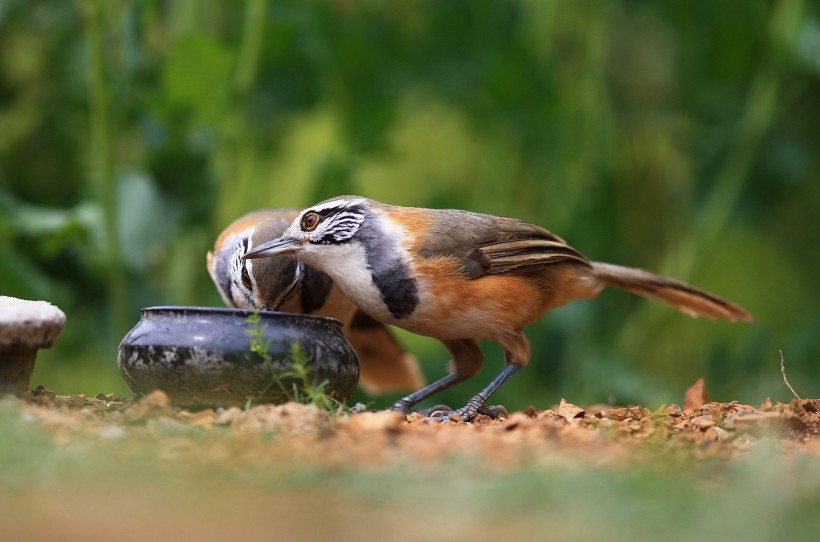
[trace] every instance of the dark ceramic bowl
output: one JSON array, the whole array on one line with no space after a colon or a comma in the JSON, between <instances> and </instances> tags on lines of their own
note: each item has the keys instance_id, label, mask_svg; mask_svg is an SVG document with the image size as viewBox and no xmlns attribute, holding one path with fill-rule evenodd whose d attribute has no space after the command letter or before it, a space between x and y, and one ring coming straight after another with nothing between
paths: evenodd
<instances>
[{"instance_id":1,"label":"dark ceramic bowl","mask_svg":"<svg viewBox=\"0 0 820 542\"><path fill-rule=\"evenodd\" d=\"M222 308L190 307L150 307L142 310L140 320L121 342L118 353L118 366L125 380L135 393L148 393L158 389L164 391L175 404L182 406L220 406L243 405L252 395L257 402L281 403L289 399L283 389L290 391L294 382L292 377L282 375L293 370L292 351L297 341L309 368L311 381L318 383L327 380L326 394L341 400L351 397L359 378L359 363L355 352L344 336L341 322L330 317L261 311L259 327L264 327L263 340L270 341L268 351L270 362L251 350L253 325L246 321L253 311ZM272 382L274 374L278 375L281 386Z\"/></svg>"}]
</instances>

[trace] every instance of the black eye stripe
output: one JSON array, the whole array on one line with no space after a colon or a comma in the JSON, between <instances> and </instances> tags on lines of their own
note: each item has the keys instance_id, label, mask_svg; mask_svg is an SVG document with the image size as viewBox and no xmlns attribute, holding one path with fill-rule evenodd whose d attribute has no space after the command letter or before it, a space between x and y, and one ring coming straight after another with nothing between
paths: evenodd
<instances>
[{"instance_id":1,"label":"black eye stripe","mask_svg":"<svg viewBox=\"0 0 820 542\"><path fill-rule=\"evenodd\" d=\"M248 252L250 245L250 237L244 237L241 240L242 252L237 254L234 263L238 269L240 277L240 281L243 286L248 289L252 289L252 282L251 282L246 263L241 256ZM238 282L236 286L239 286Z\"/></svg>"},{"instance_id":2,"label":"black eye stripe","mask_svg":"<svg viewBox=\"0 0 820 542\"><path fill-rule=\"evenodd\" d=\"M252 284L246 264L241 267L241 279L244 286L248 289L252 289Z\"/></svg>"},{"instance_id":3,"label":"black eye stripe","mask_svg":"<svg viewBox=\"0 0 820 542\"><path fill-rule=\"evenodd\" d=\"M325 218L338 212L339 212L340 209L336 208L325 208L327 209L317 210L319 211L312 210L308 212L316 214L323 218Z\"/></svg>"},{"instance_id":4,"label":"black eye stripe","mask_svg":"<svg viewBox=\"0 0 820 542\"><path fill-rule=\"evenodd\" d=\"M337 210L337 212L327 220L321 238L312 242L323 244L331 244L345 242L352 238L358 230L364 219L363 214L346 210Z\"/></svg>"}]
</instances>

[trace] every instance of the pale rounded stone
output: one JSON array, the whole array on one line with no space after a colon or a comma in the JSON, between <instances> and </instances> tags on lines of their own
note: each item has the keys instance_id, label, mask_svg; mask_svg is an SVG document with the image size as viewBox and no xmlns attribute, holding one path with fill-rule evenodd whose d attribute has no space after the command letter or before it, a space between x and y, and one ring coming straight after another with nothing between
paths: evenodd
<instances>
[{"instance_id":1,"label":"pale rounded stone","mask_svg":"<svg viewBox=\"0 0 820 542\"><path fill-rule=\"evenodd\" d=\"M38 349L52 347L65 323L65 315L59 308L45 301L29 301L6 296L0 296L0 393L8 392L22 394L26 392L33 369Z\"/></svg>"},{"instance_id":2,"label":"pale rounded stone","mask_svg":"<svg viewBox=\"0 0 820 542\"><path fill-rule=\"evenodd\" d=\"M54 344L65 323L65 314L57 307L45 301L29 301L6 296L0 296L0 350L20 350L48 348Z\"/></svg>"}]
</instances>

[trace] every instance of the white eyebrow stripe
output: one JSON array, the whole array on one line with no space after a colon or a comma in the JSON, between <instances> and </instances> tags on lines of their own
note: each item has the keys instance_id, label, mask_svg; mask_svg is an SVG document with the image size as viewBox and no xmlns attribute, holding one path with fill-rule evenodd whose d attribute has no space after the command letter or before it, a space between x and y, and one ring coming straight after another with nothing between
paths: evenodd
<instances>
[{"instance_id":1,"label":"white eyebrow stripe","mask_svg":"<svg viewBox=\"0 0 820 542\"><path fill-rule=\"evenodd\" d=\"M364 203L366 201L362 198L358 198L351 200L335 200L311 207L308 211L313 211L317 212L335 208L338 209L343 209L347 208Z\"/></svg>"}]
</instances>

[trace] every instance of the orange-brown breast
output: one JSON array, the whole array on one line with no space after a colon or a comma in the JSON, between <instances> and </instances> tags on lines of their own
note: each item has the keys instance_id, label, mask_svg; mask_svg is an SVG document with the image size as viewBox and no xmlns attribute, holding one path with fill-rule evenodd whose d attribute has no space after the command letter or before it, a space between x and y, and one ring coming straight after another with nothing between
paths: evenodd
<instances>
[{"instance_id":1,"label":"orange-brown breast","mask_svg":"<svg viewBox=\"0 0 820 542\"><path fill-rule=\"evenodd\" d=\"M395 324L413 332L442 339L469 338L479 338L492 339L515 330L519 330L537 318L542 313L543 297L536 284L519 275L487 276L474 280L467 279L461 272L457 262L448 258L438 258L426 260L420 258L415 261L414 274L419 286L420 303L408 319L396 320Z\"/></svg>"}]
</instances>

